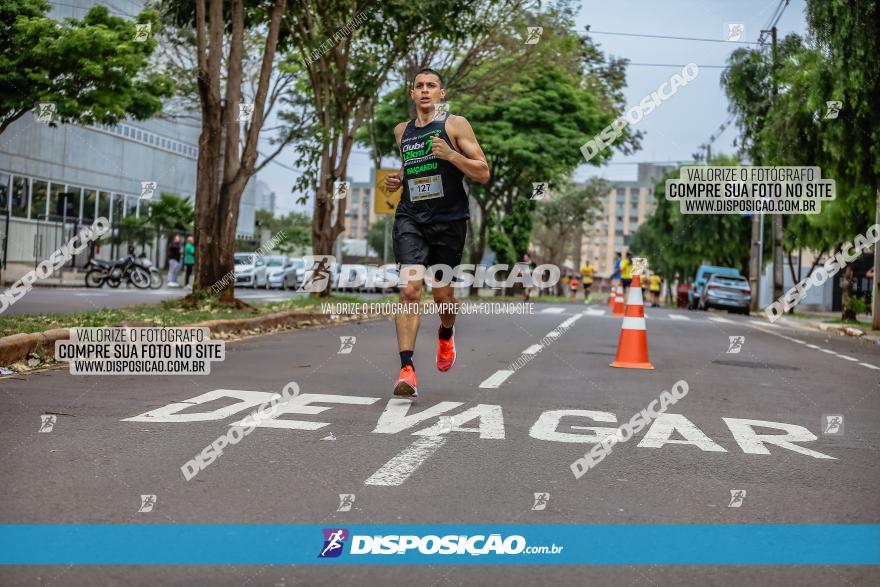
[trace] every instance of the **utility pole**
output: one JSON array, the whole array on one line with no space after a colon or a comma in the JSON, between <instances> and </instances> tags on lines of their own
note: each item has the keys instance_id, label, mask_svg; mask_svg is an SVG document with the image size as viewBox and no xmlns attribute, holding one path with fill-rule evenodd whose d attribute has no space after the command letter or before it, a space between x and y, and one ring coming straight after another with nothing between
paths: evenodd
<instances>
[{"instance_id":1,"label":"utility pole","mask_svg":"<svg viewBox=\"0 0 880 587\"><path fill-rule=\"evenodd\" d=\"M762 243L761 240L762 235L763 213L754 213L751 218L751 249L749 271L749 279L752 296L750 304L750 311L758 311L759 299Z\"/></svg>"},{"instance_id":2,"label":"utility pole","mask_svg":"<svg viewBox=\"0 0 880 587\"><path fill-rule=\"evenodd\" d=\"M872 324L871 329L876 330L880 329L880 288L878 285L880 274L880 244L875 243L873 247L873 253L874 257L873 262L872 297ZM875 223L880 224L880 187L877 190L877 199L875 215Z\"/></svg>"},{"instance_id":3,"label":"utility pole","mask_svg":"<svg viewBox=\"0 0 880 587\"><path fill-rule=\"evenodd\" d=\"M784 285L783 254L783 215L778 213L772 215L773 270L773 299L778 299L783 295ZM772 65L771 70L773 103L775 104L778 91L777 68L777 27L773 26L770 30L772 42Z\"/></svg>"}]
</instances>

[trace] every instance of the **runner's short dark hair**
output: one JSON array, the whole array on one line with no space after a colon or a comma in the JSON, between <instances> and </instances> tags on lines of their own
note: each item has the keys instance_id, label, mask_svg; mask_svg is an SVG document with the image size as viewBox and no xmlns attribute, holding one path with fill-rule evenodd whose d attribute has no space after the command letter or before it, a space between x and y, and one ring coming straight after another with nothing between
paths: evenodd
<instances>
[{"instance_id":1,"label":"runner's short dark hair","mask_svg":"<svg viewBox=\"0 0 880 587\"><path fill-rule=\"evenodd\" d=\"M444 88L445 86L442 76L436 70L429 68L423 68L417 73L413 80L413 87L415 82L415 77L421 74L431 74L436 75L440 83L441 88Z\"/></svg>"}]
</instances>

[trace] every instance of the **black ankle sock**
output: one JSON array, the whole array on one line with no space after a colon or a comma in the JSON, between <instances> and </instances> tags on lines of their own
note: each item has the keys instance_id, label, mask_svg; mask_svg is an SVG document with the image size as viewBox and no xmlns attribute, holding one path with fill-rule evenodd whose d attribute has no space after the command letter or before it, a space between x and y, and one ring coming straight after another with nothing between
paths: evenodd
<instances>
[{"instance_id":1,"label":"black ankle sock","mask_svg":"<svg viewBox=\"0 0 880 587\"><path fill-rule=\"evenodd\" d=\"M401 368L408 366L414 367L412 359L414 351L402 351L399 353L401 361Z\"/></svg>"},{"instance_id":2,"label":"black ankle sock","mask_svg":"<svg viewBox=\"0 0 880 587\"><path fill-rule=\"evenodd\" d=\"M441 325L439 329L439 338L442 340L449 340L452 336L454 327L445 327Z\"/></svg>"}]
</instances>

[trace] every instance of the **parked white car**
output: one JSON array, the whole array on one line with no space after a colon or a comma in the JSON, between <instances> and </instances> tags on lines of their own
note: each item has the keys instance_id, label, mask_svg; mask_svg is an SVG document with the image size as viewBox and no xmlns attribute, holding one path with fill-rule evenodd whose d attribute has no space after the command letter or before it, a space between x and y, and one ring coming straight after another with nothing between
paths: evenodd
<instances>
[{"instance_id":1,"label":"parked white car","mask_svg":"<svg viewBox=\"0 0 880 587\"><path fill-rule=\"evenodd\" d=\"M362 291L366 289L366 285L369 269L366 265L344 264L340 266L339 275L335 285L340 291Z\"/></svg>"},{"instance_id":2,"label":"parked white car","mask_svg":"<svg viewBox=\"0 0 880 587\"><path fill-rule=\"evenodd\" d=\"M266 263L262 256L254 253L234 253L234 268L235 282L236 286L253 287L268 287L268 281Z\"/></svg>"},{"instance_id":3,"label":"parked white car","mask_svg":"<svg viewBox=\"0 0 880 587\"><path fill-rule=\"evenodd\" d=\"M305 277L305 264L303 258L289 258L296 270L296 283L298 284L298 288L304 281Z\"/></svg>"},{"instance_id":4,"label":"parked white car","mask_svg":"<svg viewBox=\"0 0 880 587\"><path fill-rule=\"evenodd\" d=\"M265 258L267 270L267 287L285 289L294 289L298 286L297 275L297 271L292 259L282 255L273 255Z\"/></svg>"}]
</instances>

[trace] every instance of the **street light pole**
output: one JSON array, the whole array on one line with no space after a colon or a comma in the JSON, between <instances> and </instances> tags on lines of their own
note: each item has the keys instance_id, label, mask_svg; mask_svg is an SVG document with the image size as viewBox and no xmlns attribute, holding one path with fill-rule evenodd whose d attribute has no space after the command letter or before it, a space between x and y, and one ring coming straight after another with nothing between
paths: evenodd
<instances>
[{"instance_id":1,"label":"street light pole","mask_svg":"<svg viewBox=\"0 0 880 587\"><path fill-rule=\"evenodd\" d=\"M880 287L877 286L880 281L880 244L875 243L873 249L873 268L872 291L872 324L871 329L876 330L880 329ZM880 224L880 188L876 190L877 196L875 215L875 224Z\"/></svg>"}]
</instances>

